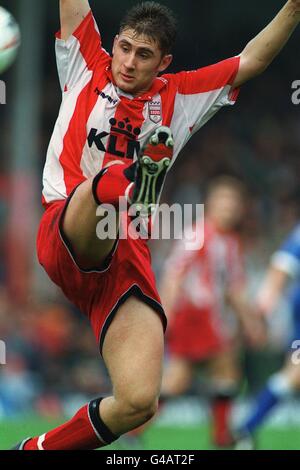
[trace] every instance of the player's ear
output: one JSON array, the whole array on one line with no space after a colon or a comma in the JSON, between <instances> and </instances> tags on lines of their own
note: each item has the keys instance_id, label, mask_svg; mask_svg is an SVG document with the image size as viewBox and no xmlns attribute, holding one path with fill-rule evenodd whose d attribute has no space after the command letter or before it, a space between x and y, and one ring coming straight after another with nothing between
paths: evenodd
<instances>
[{"instance_id":1,"label":"player's ear","mask_svg":"<svg viewBox=\"0 0 300 470\"><path fill-rule=\"evenodd\" d=\"M113 53L114 55L114 51L116 46L117 40L118 42L119 35L116 35L114 39L113 46L112 54Z\"/></svg>"},{"instance_id":2,"label":"player's ear","mask_svg":"<svg viewBox=\"0 0 300 470\"><path fill-rule=\"evenodd\" d=\"M163 57L159 66L158 71L158 72L162 72L168 68L171 63L173 59L173 55L171 54L170 54L163 56Z\"/></svg>"}]
</instances>

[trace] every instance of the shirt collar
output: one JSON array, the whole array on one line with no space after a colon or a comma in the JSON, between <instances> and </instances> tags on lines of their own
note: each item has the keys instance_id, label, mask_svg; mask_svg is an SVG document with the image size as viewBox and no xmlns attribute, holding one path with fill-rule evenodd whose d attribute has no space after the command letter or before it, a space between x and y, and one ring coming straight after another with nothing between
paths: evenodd
<instances>
[{"instance_id":1,"label":"shirt collar","mask_svg":"<svg viewBox=\"0 0 300 470\"><path fill-rule=\"evenodd\" d=\"M156 95L168 84L168 80L166 78L162 77L156 77L153 82L151 87L148 91L141 95L134 97L132 97L133 100L142 101L151 101L155 95ZM109 79L114 85L116 88L116 84L113 77L111 68L111 64L109 64L106 68L106 73ZM126 96L126 93L123 94Z\"/></svg>"}]
</instances>

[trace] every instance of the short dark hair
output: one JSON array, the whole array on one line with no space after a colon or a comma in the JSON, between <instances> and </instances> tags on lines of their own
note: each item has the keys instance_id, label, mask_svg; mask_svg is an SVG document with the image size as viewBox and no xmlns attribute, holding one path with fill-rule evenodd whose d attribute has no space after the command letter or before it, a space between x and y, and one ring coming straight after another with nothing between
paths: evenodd
<instances>
[{"instance_id":1,"label":"short dark hair","mask_svg":"<svg viewBox=\"0 0 300 470\"><path fill-rule=\"evenodd\" d=\"M177 32L177 21L172 11L167 7L153 1L147 1L138 4L129 10L120 25L120 32L121 32L129 28L134 30L139 35L143 34L158 42L160 49L164 55L170 53L175 43Z\"/></svg>"}]
</instances>

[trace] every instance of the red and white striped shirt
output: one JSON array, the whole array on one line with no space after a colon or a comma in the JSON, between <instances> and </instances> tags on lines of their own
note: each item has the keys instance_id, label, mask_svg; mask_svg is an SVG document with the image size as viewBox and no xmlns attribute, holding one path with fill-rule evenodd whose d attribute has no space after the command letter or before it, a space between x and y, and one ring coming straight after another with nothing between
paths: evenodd
<instances>
[{"instance_id":1,"label":"red and white striped shirt","mask_svg":"<svg viewBox=\"0 0 300 470\"><path fill-rule=\"evenodd\" d=\"M177 306L189 304L221 315L226 310L226 293L233 290L235 291L244 289L246 280L244 255L242 249L240 237L234 231L224 232L217 229L211 222L206 219L204 226L204 245L197 250L188 250L186 244L189 238L175 242L168 259L167 260L164 269L169 277L181 275L182 279L180 290L178 296ZM203 229L203 222L202 220L193 225L192 233Z\"/></svg>"},{"instance_id":2,"label":"red and white striped shirt","mask_svg":"<svg viewBox=\"0 0 300 470\"><path fill-rule=\"evenodd\" d=\"M111 160L135 161L140 148L158 126L165 125L171 127L175 140L175 151L173 162L190 137L208 121L222 106L234 104L238 91L231 88L239 67L239 57L234 57L198 70L164 75L155 79L150 90L140 96L136 97L123 93L114 83L111 71L111 56L102 48L100 35L91 11L66 42L57 37L56 50L58 72L63 95L61 107L49 146L43 177L43 202L45 206L56 200L65 199L75 187L86 179L94 176Z\"/></svg>"}]
</instances>

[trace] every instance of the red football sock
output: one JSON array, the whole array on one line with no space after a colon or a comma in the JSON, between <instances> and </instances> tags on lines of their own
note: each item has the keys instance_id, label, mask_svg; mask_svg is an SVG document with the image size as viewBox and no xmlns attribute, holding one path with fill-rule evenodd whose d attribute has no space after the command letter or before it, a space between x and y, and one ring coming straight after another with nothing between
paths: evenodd
<instances>
[{"instance_id":1,"label":"red football sock","mask_svg":"<svg viewBox=\"0 0 300 470\"><path fill-rule=\"evenodd\" d=\"M35 437L28 441L24 446L24 450L87 450L96 449L104 446L118 437L112 434L104 424L99 416L98 408L100 401L95 400L89 404L83 407L77 412L73 418L64 424L46 433L41 436ZM100 435L105 436L105 442L100 437Z\"/></svg>"},{"instance_id":2,"label":"red football sock","mask_svg":"<svg viewBox=\"0 0 300 470\"><path fill-rule=\"evenodd\" d=\"M222 447L232 444L232 438L230 428L230 416L232 405L232 400L228 398L217 398L213 400L212 407L213 429L213 439L216 445Z\"/></svg>"},{"instance_id":3,"label":"red football sock","mask_svg":"<svg viewBox=\"0 0 300 470\"><path fill-rule=\"evenodd\" d=\"M119 207L119 197L126 196L131 196L133 192L133 182L125 176L124 170L129 169L128 165L119 164L115 164L105 169L101 170L99 174L94 178L93 185L93 193L95 201L98 205L103 204L110 204L117 208Z\"/></svg>"}]
</instances>

